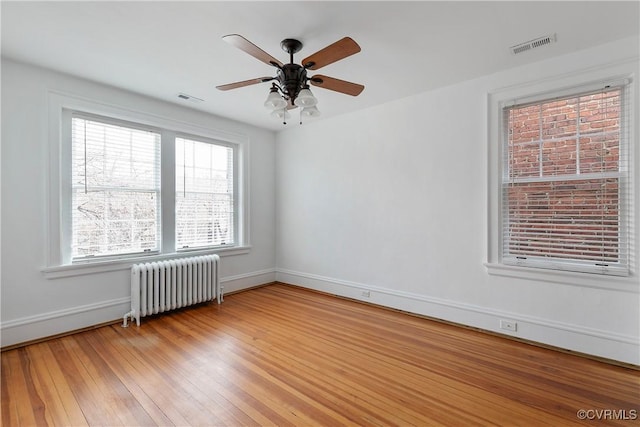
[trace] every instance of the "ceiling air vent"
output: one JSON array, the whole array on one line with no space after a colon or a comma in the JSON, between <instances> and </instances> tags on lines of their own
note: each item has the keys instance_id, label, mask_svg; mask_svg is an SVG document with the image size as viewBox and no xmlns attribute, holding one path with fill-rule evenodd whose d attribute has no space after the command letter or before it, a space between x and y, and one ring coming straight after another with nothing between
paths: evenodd
<instances>
[{"instance_id":1,"label":"ceiling air vent","mask_svg":"<svg viewBox=\"0 0 640 427\"><path fill-rule=\"evenodd\" d=\"M184 93L180 93L176 96L179 98L183 100L189 101L195 103L205 102L204 101L204 100Z\"/></svg>"},{"instance_id":2,"label":"ceiling air vent","mask_svg":"<svg viewBox=\"0 0 640 427\"><path fill-rule=\"evenodd\" d=\"M518 54L553 43L557 41L556 34L550 35L541 37L522 43L510 47L511 53L515 55Z\"/></svg>"}]
</instances>

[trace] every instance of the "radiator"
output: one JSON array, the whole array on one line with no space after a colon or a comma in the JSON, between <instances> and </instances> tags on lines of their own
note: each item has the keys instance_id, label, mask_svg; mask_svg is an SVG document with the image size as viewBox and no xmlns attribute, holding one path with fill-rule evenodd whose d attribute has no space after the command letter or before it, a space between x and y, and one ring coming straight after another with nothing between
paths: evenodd
<instances>
[{"instance_id":1,"label":"radiator","mask_svg":"<svg viewBox=\"0 0 640 427\"><path fill-rule=\"evenodd\" d=\"M219 255L207 255L194 257L133 265L131 271L131 311L123 315L123 326L128 327L127 321L130 317L139 326L141 317L164 312L199 303L216 299L219 305L223 300L223 294L219 278Z\"/></svg>"}]
</instances>

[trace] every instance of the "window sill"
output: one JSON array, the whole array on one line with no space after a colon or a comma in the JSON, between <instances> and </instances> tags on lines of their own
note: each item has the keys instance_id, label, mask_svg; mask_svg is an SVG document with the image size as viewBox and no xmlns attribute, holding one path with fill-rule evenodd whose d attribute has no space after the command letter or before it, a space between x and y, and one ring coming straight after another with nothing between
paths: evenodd
<instances>
[{"instance_id":1,"label":"window sill","mask_svg":"<svg viewBox=\"0 0 640 427\"><path fill-rule=\"evenodd\" d=\"M76 276L130 269L133 264L145 262L153 262L171 259L176 259L204 255L216 254L223 257L247 254L251 251L251 246L238 246L229 248L210 250L199 250L183 251L174 253L131 257L124 259L81 262L64 265L45 267L40 270L46 279L55 279Z\"/></svg>"},{"instance_id":2,"label":"window sill","mask_svg":"<svg viewBox=\"0 0 640 427\"><path fill-rule=\"evenodd\" d=\"M625 277L605 275L603 274L574 272L510 265L494 263L484 263L487 270L490 275L563 284L575 286L587 287L625 292L639 294L640 290L637 276L632 275Z\"/></svg>"}]
</instances>

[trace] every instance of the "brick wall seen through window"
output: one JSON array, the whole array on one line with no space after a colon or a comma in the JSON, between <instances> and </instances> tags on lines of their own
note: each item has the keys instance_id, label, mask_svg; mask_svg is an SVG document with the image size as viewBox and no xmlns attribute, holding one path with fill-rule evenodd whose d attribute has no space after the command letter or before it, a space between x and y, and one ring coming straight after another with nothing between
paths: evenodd
<instances>
[{"instance_id":1,"label":"brick wall seen through window","mask_svg":"<svg viewBox=\"0 0 640 427\"><path fill-rule=\"evenodd\" d=\"M621 247L624 243L621 233L620 197L621 173L621 110L622 90L618 88L600 92L506 108L504 119L508 122L506 144L506 171L503 181L503 197L505 208L505 236L503 240L503 254L520 259L535 257L607 265L621 262Z\"/></svg>"}]
</instances>

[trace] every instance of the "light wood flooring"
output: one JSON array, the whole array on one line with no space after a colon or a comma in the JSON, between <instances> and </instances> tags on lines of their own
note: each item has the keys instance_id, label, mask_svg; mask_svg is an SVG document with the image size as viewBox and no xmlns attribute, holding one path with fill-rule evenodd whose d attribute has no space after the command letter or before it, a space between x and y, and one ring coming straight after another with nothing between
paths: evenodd
<instances>
[{"instance_id":1,"label":"light wood flooring","mask_svg":"<svg viewBox=\"0 0 640 427\"><path fill-rule=\"evenodd\" d=\"M640 372L491 335L281 284L275 284L227 296L223 305L207 304L143 319L141 327L113 325L2 352L2 426L139 426L288 426L337 426L341 425L376 426L488 426L639 425L640 407ZM582 414L593 419L580 420Z\"/></svg>"}]
</instances>

